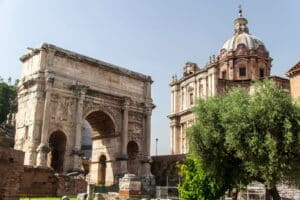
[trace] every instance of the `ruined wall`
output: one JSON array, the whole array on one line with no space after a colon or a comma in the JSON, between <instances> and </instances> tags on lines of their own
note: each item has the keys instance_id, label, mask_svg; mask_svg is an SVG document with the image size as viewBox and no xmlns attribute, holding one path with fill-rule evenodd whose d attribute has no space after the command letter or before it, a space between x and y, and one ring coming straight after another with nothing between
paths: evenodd
<instances>
[{"instance_id":1,"label":"ruined wall","mask_svg":"<svg viewBox=\"0 0 300 200\"><path fill-rule=\"evenodd\" d=\"M20 184L20 195L26 197L39 197L54 196L56 195L57 185L57 179L54 174L54 171L50 168L37 167L29 166L24 166L24 172L21 183Z\"/></svg>"},{"instance_id":2,"label":"ruined wall","mask_svg":"<svg viewBox=\"0 0 300 200\"><path fill-rule=\"evenodd\" d=\"M179 154L181 155L173 155L157 156L153 156L151 157L152 161L151 166L151 171L154 176L155 176L156 184L158 186L166 186L167 184L167 176L169 181L168 185L174 185L174 186L178 184L180 178L178 174L179 171L177 166L178 164L183 162L187 155L183 154Z\"/></svg>"},{"instance_id":3,"label":"ruined wall","mask_svg":"<svg viewBox=\"0 0 300 200\"><path fill-rule=\"evenodd\" d=\"M0 179L0 200L15 200L19 199L19 190L20 186L19 184L24 168L23 169L24 152L15 150L11 148L7 148L3 147L0 146Z\"/></svg>"},{"instance_id":4,"label":"ruined wall","mask_svg":"<svg viewBox=\"0 0 300 200\"><path fill-rule=\"evenodd\" d=\"M80 193L85 193L87 189L87 182L83 179L80 177L70 177L62 175L58 175L60 176L57 176L58 181L57 184L57 189L56 194L57 196L72 195L76 195Z\"/></svg>"},{"instance_id":5,"label":"ruined wall","mask_svg":"<svg viewBox=\"0 0 300 200\"><path fill-rule=\"evenodd\" d=\"M76 195L80 193L86 192L87 185L86 181L81 178L77 177L72 177L64 175L59 175L54 173L53 169L49 168L42 167L24 166L24 171L20 185L20 196L25 197L42 197L55 196L72 195Z\"/></svg>"}]
</instances>

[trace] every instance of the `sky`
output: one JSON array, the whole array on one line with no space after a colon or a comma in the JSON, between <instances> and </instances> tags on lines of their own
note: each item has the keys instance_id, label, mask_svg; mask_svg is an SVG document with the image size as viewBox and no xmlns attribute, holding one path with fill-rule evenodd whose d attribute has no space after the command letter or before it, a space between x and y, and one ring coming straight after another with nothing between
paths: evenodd
<instances>
[{"instance_id":1,"label":"sky","mask_svg":"<svg viewBox=\"0 0 300 200\"><path fill-rule=\"evenodd\" d=\"M200 67L205 65L210 55L218 53L224 42L233 35L233 20L237 17L238 7L241 3L243 10L243 16L248 19L248 26L251 34L255 35L263 41L273 60L272 74L281 76L300 59L300 28L299 24L300 18L299 6L300 0L287 0L283 1L275 0L141 0L12 0L0 0L0 76L6 80L10 77L14 80L20 77L21 68L19 57L25 53L27 47L35 47L44 42L50 43L66 49L70 50L151 76L154 81L152 85L152 97L156 107L153 111L152 120L151 153L155 155L155 139L158 138L157 148L159 155L170 153L170 139L169 120L167 116L170 112L170 90L169 85L172 75L182 76L184 63L188 61L197 63Z\"/></svg>"}]
</instances>

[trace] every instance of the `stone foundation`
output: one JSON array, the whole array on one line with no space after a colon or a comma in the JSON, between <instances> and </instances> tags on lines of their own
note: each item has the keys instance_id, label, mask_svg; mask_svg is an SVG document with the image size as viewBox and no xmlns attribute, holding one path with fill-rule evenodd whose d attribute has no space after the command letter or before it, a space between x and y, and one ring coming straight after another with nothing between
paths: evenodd
<instances>
[{"instance_id":1,"label":"stone foundation","mask_svg":"<svg viewBox=\"0 0 300 200\"><path fill-rule=\"evenodd\" d=\"M55 196L72 195L76 195L79 193L86 192L87 182L79 177L74 177L63 175L59 175L54 173L53 169L45 167L41 167L25 166L24 171L23 177L21 182L20 195L26 197L40 197Z\"/></svg>"},{"instance_id":2,"label":"stone foundation","mask_svg":"<svg viewBox=\"0 0 300 200\"><path fill-rule=\"evenodd\" d=\"M37 197L56 196L57 184L58 181L56 176L54 175L54 171L50 168L42 167L24 166L24 172L23 177L21 183L21 187L20 192L21 196L28 197Z\"/></svg>"}]
</instances>

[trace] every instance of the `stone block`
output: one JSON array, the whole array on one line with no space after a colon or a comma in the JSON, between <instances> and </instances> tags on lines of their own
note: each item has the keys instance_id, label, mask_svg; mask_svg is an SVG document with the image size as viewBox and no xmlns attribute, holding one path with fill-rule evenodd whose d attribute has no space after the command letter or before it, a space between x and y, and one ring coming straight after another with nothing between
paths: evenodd
<instances>
[{"instance_id":1,"label":"stone block","mask_svg":"<svg viewBox=\"0 0 300 200\"><path fill-rule=\"evenodd\" d=\"M119 180L119 195L120 197L133 198L137 198L141 197L141 181L138 177L133 174L125 174L124 177Z\"/></svg>"},{"instance_id":2,"label":"stone block","mask_svg":"<svg viewBox=\"0 0 300 200\"><path fill-rule=\"evenodd\" d=\"M86 200L87 197L87 193L81 193L77 194L77 200Z\"/></svg>"},{"instance_id":3,"label":"stone block","mask_svg":"<svg viewBox=\"0 0 300 200\"><path fill-rule=\"evenodd\" d=\"M70 200L68 196L63 196L62 195L61 200Z\"/></svg>"}]
</instances>

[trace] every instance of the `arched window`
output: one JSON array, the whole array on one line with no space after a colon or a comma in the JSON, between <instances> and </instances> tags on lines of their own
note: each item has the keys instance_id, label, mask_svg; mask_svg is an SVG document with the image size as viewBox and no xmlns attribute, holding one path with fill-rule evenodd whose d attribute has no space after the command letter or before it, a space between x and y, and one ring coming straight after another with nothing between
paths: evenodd
<instances>
[{"instance_id":1,"label":"arched window","mask_svg":"<svg viewBox=\"0 0 300 200\"><path fill-rule=\"evenodd\" d=\"M239 76L241 77L245 77L246 75L246 67L242 66L240 67L239 68Z\"/></svg>"}]
</instances>

